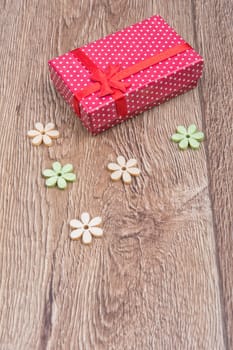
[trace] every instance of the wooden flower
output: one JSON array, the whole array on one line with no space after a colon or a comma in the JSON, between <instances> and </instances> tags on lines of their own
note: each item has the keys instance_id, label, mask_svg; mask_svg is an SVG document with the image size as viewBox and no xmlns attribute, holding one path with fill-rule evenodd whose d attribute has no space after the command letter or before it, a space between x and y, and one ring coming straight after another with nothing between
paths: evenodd
<instances>
[{"instance_id":1,"label":"wooden flower","mask_svg":"<svg viewBox=\"0 0 233 350\"><path fill-rule=\"evenodd\" d=\"M53 187L57 186L60 189L65 189L67 186L67 182L73 182L76 180L76 176L73 172L73 165L71 164L67 164L63 166L58 162L54 162L52 165L52 169L47 169L43 170L42 175L47 178L45 183L47 187Z\"/></svg>"},{"instance_id":2,"label":"wooden flower","mask_svg":"<svg viewBox=\"0 0 233 350\"><path fill-rule=\"evenodd\" d=\"M196 125L192 124L187 129L183 126L178 126L177 129L177 133L173 134L171 138L174 142L178 143L180 149L182 150L186 150L189 146L193 149L198 149L200 145L200 142L204 140L204 133L199 131L197 131L197 129Z\"/></svg>"},{"instance_id":3,"label":"wooden flower","mask_svg":"<svg viewBox=\"0 0 233 350\"><path fill-rule=\"evenodd\" d=\"M137 166L137 160L135 159L129 159L127 162L126 159L122 156L118 156L117 159L117 163L109 163L107 167L109 169L108 170L112 171L111 178L113 181L117 181L121 179L122 179L123 183L130 184L132 180L132 176L137 176L140 174L140 170Z\"/></svg>"},{"instance_id":4,"label":"wooden flower","mask_svg":"<svg viewBox=\"0 0 233 350\"><path fill-rule=\"evenodd\" d=\"M52 139L56 139L59 137L59 133L56 129L55 131L55 126L53 123L49 123L45 125L45 128L42 123L38 122L35 125L35 129L31 130L29 130L27 134L29 138L33 139L32 140L32 144L35 146L38 146L43 143L47 146L51 146L52 144Z\"/></svg>"},{"instance_id":5,"label":"wooden flower","mask_svg":"<svg viewBox=\"0 0 233 350\"><path fill-rule=\"evenodd\" d=\"M101 217L95 217L91 220L90 217L89 213L86 212L81 214L81 220L75 219L74 219L70 221L70 226L75 229L70 233L70 237L72 240L76 240L80 238L82 238L82 242L85 244L90 244L92 241L92 236L97 237L101 237L103 234L103 229L99 227L97 227L101 224L102 220Z\"/></svg>"}]
</instances>

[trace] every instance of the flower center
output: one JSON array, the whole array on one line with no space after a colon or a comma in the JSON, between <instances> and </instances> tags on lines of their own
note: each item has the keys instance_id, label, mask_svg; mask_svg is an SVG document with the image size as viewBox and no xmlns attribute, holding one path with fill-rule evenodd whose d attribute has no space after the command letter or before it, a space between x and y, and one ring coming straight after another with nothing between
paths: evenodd
<instances>
[{"instance_id":1,"label":"flower center","mask_svg":"<svg viewBox=\"0 0 233 350\"><path fill-rule=\"evenodd\" d=\"M41 134L44 135L45 133L44 129L43 131L42 129Z\"/></svg>"},{"instance_id":2,"label":"flower center","mask_svg":"<svg viewBox=\"0 0 233 350\"><path fill-rule=\"evenodd\" d=\"M57 175L60 176L63 174L60 172L58 172Z\"/></svg>"},{"instance_id":3,"label":"flower center","mask_svg":"<svg viewBox=\"0 0 233 350\"><path fill-rule=\"evenodd\" d=\"M83 227L86 231L89 227L86 223Z\"/></svg>"},{"instance_id":4,"label":"flower center","mask_svg":"<svg viewBox=\"0 0 233 350\"><path fill-rule=\"evenodd\" d=\"M126 166L123 166L122 169L124 171L126 171L127 167L126 169Z\"/></svg>"},{"instance_id":5,"label":"flower center","mask_svg":"<svg viewBox=\"0 0 233 350\"><path fill-rule=\"evenodd\" d=\"M188 134L187 133L186 138L190 138L190 135Z\"/></svg>"}]
</instances>

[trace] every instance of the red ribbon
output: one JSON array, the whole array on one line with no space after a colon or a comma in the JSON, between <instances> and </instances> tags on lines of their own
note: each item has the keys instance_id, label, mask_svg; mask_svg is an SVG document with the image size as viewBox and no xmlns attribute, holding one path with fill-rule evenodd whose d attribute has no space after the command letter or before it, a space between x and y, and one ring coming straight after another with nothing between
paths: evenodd
<instances>
[{"instance_id":1,"label":"red ribbon","mask_svg":"<svg viewBox=\"0 0 233 350\"><path fill-rule=\"evenodd\" d=\"M81 100L92 93L99 91L99 97L111 95L115 101L116 108L118 116L127 116L127 110L126 101L124 93L131 84L123 81L122 80L147 68L158 63L187 50L192 48L188 43L184 43L175 46L153 56L145 59L127 68L123 69L118 65L109 65L105 71L101 70L80 48L71 51L74 56L93 74L90 77L93 82L74 94L74 108L77 114L80 116L80 109L79 105Z\"/></svg>"}]
</instances>

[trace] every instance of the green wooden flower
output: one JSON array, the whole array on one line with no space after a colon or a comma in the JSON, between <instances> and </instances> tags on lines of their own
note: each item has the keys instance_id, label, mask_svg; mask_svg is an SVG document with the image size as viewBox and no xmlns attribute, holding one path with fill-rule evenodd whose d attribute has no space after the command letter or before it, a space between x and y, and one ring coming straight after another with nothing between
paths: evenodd
<instances>
[{"instance_id":1,"label":"green wooden flower","mask_svg":"<svg viewBox=\"0 0 233 350\"><path fill-rule=\"evenodd\" d=\"M60 189L65 189L67 186L67 182L73 182L76 180L76 176L73 172L73 165L71 164L67 164L62 167L62 165L58 162L54 162L52 165L52 169L44 169L42 173L45 178L47 178L45 183L47 187L52 187L56 186Z\"/></svg>"},{"instance_id":2,"label":"green wooden flower","mask_svg":"<svg viewBox=\"0 0 233 350\"><path fill-rule=\"evenodd\" d=\"M200 145L200 142L204 140L204 133L197 130L197 129L196 125L192 124L187 129L183 126L178 126L177 129L177 133L173 134L171 138L172 140L173 141L179 144L179 148L182 150L186 150L189 146L193 149L198 149Z\"/></svg>"}]
</instances>

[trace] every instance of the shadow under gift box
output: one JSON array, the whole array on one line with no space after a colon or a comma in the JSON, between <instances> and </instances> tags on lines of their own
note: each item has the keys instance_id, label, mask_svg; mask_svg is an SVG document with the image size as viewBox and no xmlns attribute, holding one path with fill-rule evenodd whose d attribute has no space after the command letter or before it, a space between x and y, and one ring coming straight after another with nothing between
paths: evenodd
<instances>
[{"instance_id":1,"label":"shadow under gift box","mask_svg":"<svg viewBox=\"0 0 233 350\"><path fill-rule=\"evenodd\" d=\"M157 15L86 45L77 50L70 51L49 61L49 67L52 80L57 90L78 115L85 127L93 134L97 134L125 120L191 89L195 87L202 73L203 67L203 58L192 48L166 23L162 17ZM111 64L113 69L119 65L119 72L123 71L147 61L151 57L157 57L158 62L117 82L108 82L107 74L102 73L108 71ZM99 69L103 77L102 81L92 75L95 71L95 67ZM183 46L183 51L174 54L169 57L169 52ZM119 82L126 85L121 91L117 89ZM82 96L82 91L90 91L78 100L75 96ZM98 91L92 92L93 85L97 86ZM113 95L121 97L121 104ZM102 90L106 92L100 96ZM114 94L109 93L110 89Z\"/></svg>"}]
</instances>

